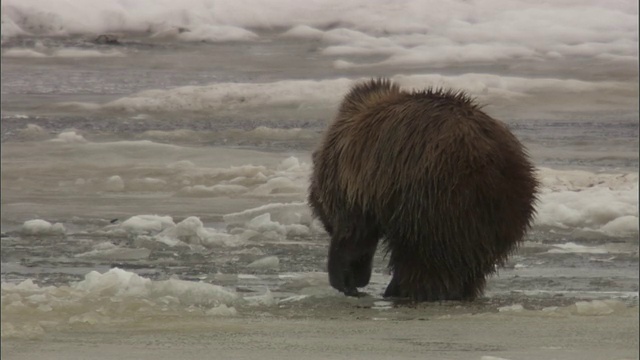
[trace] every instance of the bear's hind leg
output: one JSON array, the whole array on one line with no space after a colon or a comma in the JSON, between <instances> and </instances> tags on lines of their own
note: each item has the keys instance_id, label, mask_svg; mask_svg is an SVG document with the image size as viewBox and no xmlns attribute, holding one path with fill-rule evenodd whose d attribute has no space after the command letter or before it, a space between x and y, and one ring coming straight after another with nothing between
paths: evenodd
<instances>
[{"instance_id":1,"label":"bear's hind leg","mask_svg":"<svg viewBox=\"0 0 640 360\"><path fill-rule=\"evenodd\" d=\"M390 251L390 261L389 266L393 272L392 278L384 293L384 297L391 298L409 298L414 301L434 301L457 300L464 300L466 297L464 280L457 273L448 273L444 270L449 266L441 266L437 269L427 264L422 256L414 251L403 251L403 248L392 248Z\"/></svg>"},{"instance_id":2,"label":"bear's hind leg","mask_svg":"<svg viewBox=\"0 0 640 360\"><path fill-rule=\"evenodd\" d=\"M402 297L400 287L398 283L398 278L395 273L394 273L391 280L386 289L383 295L384 298L397 298Z\"/></svg>"},{"instance_id":3,"label":"bear's hind leg","mask_svg":"<svg viewBox=\"0 0 640 360\"><path fill-rule=\"evenodd\" d=\"M487 274L479 272L474 276L470 276L464 284L462 292L462 300L469 301L474 300L483 293L484 289L486 285L486 280Z\"/></svg>"},{"instance_id":4,"label":"bear's hind leg","mask_svg":"<svg viewBox=\"0 0 640 360\"><path fill-rule=\"evenodd\" d=\"M432 279L425 279L425 277L415 276L408 279L395 272L383 295L386 298L408 298L414 301L421 302L425 301L430 302L452 300L464 300L463 293L458 286L449 287L445 286L441 283Z\"/></svg>"}]
</instances>

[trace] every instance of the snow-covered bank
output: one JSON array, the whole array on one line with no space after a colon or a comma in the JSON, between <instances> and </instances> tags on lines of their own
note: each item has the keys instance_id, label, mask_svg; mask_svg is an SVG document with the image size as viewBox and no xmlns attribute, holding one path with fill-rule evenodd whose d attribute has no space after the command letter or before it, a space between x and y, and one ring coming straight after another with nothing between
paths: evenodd
<instances>
[{"instance_id":1,"label":"snow-covered bank","mask_svg":"<svg viewBox=\"0 0 640 360\"><path fill-rule=\"evenodd\" d=\"M630 1L603 2L595 0L578 3L571 1L559 1L549 4L523 0L514 1L494 0L479 4L454 1L426 1L407 0L391 3L380 1L312 1L302 4L289 0L282 0L266 3L254 0L235 3L212 0L192 0L180 2L143 0L91 1L71 4L61 0L9 0L2 3L2 42L17 36L49 36L94 35L106 33L134 34L187 41L256 41L261 37L251 29L281 29L283 36L320 41L325 47L322 53L332 55L382 54L389 56L385 63L408 65L425 62L440 63L490 61L502 59L554 59L560 57L592 57L620 63L637 61L637 5Z\"/></svg>"}]
</instances>

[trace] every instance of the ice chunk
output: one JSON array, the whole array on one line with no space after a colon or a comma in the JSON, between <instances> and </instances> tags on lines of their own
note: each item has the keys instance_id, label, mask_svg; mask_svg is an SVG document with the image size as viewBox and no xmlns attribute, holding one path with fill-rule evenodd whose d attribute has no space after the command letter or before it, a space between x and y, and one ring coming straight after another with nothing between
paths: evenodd
<instances>
[{"instance_id":1,"label":"ice chunk","mask_svg":"<svg viewBox=\"0 0 640 360\"><path fill-rule=\"evenodd\" d=\"M285 37L289 37L309 39L320 39L324 34L324 32L315 28L305 25L298 25L284 32L281 36Z\"/></svg>"},{"instance_id":2,"label":"ice chunk","mask_svg":"<svg viewBox=\"0 0 640 360\"><path fill-rule=\"evenodd\" d=\"M124 190L125 186L123 179L119 176L116 175L109 177L106 182L105 185L106 190L112 192L120 192Z\"/></svg>"},{"instance_id":3,"label":"ice chunk","mask_svg":"<svg viewBox=\"0 0 640 360\"><path fill-rule=\"evenodd\" d=\"M269 179L266 183L259 186L250 192L251 195L260 196L265 196L283 194L293 194L300 193L304 192L304 188L301 186L293 182L290 178L286 177L276 177Z\"/></svg>"},{"instance_id":4,"label":"ice chunk","mask_svg":"<svg viewBox=\"0 0 640 360\"><path fill-rule=\"evenodd\" d=\"M205 228L202 222L199 218L193 216L186 219L174 226L169 227L157 236L157 239L169 245L175 239L188 244L200 245L209 247L222 245L227 246L237 246L242 243L242 239L236 236L211 228Z\"/></svg>"},{"instance_id":5,"label":"ice chunk","mask_svg":"<svg viewBox=\"0 0 640 360\"><path fill-rule=\"evenodd\" d=\"M209 186L199 185L183 187L178 193L178 194L183 196L210 197L227 196L240 194L248 191L247 187L240 185L236 185L228 184L230 185L218 184L220 185Z\"/></svg>"},{"instance_id":6,"label":"ice chunk","mask_svg":"<svg viewBox=\"0 0 640 360\"><path fill-rule=\"evenodd\" d=\"M311 211L308 205L304 202L293 202L291 203L274 203L247 210L241 212L228 214L223 217L224 221L229 225L243 224L260 215L267 213L271 214L271 220L279 223L283 225L300 224L311 224Z\"/></svg>"},{"instance_id":7,"label":"ice chunk","mask_svg":"<svg viewBox=\"0 0 640 360\"><path fill-rule=\"evenodd\" d=\"M624 308L624 304L619 301L613 300L593 300L591 301L579 301L575 303L575 313L578 315L590 316L607 315L614 313L618 308Z\"/></svg>"},{"instance_id":8,"label":"ice chunk","mask_svg":"<svg viewBox=\"0 0 640 360\"><path fill-rule=\"evenodd\" d=\"M273 270L278 270L279 268L280 262L278 257L276 256L268 256L255 261L246 266L249 268L258 269L268 270L266 269Z\"/></svg>"},{"instance_id":9,"label":"ice chunk","mask_svg":"<svg viewBox=\"0 0 640 360\"><path fill-rule=\"evenodd\" d=\"M175 226L175 224L170 216L146 215L138 215L130 218L123 222L120 227L132 234L143 234L156 233L168 228Z\"/></svg>"},{"instance_id":10,"label":"ice chunk","mask_svg":"<svg viewBox=\"0 0 640 360\"><path fill-rule=\"evenodd\" d=\"M164 180L156 178L147 177L145 178L134 179L128 183L128 189L135 191L158 191L164 189L168 183Z\"/></svg>"},{"instance_id":11,"label":"ice chunk","mask_svg":"<svg viewBox=\"0 0 640 360\"><path fill-rule=\"evenodd\" d=\"M2 337L13 336L27 337L40 334L47 329L56 329L58 324L90 326L116 322L119 324L138 321L141 316L146 317L167 313L178 315L196 311L203 315L232 316L238 312L232 305L245 303L235 292L213 284L174 279L155 281L125 270L115 268L103 273L93 271L85 275L84 280L66 285L41 287L28 280L18 284L2 283ZM263 300L256 299L256 302L269 303L268 296L263 296ZM100 244L99 249L107 246Z\"/></svg>"},{"instance_id":12,"label":"ice chunk","mask_svg":"<svg viewBox=\"0 0 640 360\"><path fill-rule=\"evenodd\" d=\"M38 219L29 220L24 223L22 227L22 233L26 235L64 235L66 231L62 223L58 223L52 224L44 220Z\"/></svg>"},{"instance_id":13,"label":"ice chunk","mask_svg":"<svg viewBox=\"0 0 640 360\"><path fill-rule=\"evenodd\" d=\"M74 131L67 131L60 133L55 139L49 140L53 142L74 143L86 143L87 141L83 136L79 134Z\"/></svg>"},{"instance_id":14,"label":"ice chunk","mask_svg":"<svg viewBox=\"0 0 640 360\"><path fill-rule=\"evenodd\" d=\"M172 169L177 169L182 170L186 169L195 168L196 167L194 163L188 160L179 160L181 161L174 162L167 165L167 168Z\"/></svg>"},{"instance_id":15,"label":"ice chunk","mask_svg":"<svg viewBox=\"0 0 640 360\"><path fill-rule=\"evenodd\" d=\"M525 309L524 308L521 304L514 304L512 305L500 307L498 309L499 312L521 312Z\"/></svg>"},{"instance_id":16,"label":"ice chunk","mask_svg":"<svg viewBox=\"0 0 640 360\"><path fill-rule=\"evenodd\" d=\"M178 32L177 38L187 41L225 42L230 41L252 41L258 39L258 35L248 30L233 26L221 25L206 25L195 28L193 31L186 31Z\"/></svg>"},{"instance_id":17,"label":"ice chunk","mask_svg":"<svg viewBox=\"0 0 640 360\"><path fill-rule=\"evenodd\" d=\"M236 254L245 254L257 256L261 256L265 254L264 253L260 248L254 247L250 247L252 248L246 248L233 252Z\"/></svg>"},{"instance_id":18,"label":"ice chunk","mask_svg":"<svg viewBox=\"0 0 640 360\"><path fill-rule=\"evenodd\" d=\"M93 271L86 275L84 280L78 283L74 287L94 296L125 297L137 297L146 298L151 300L164 299L168 296L174 297L183 305L208 305L230 304L238 299L237 295L219 286L206 283L172 279L161 281L154 281L124 270L114 268L103 274Z\"/></svg>"},{"instance_id":19,"label":"ice chunk","mask_svg":"<svg viewBox=\"0 0 640 360\"><path fill-rule=\"evenodd\" d=\"M174 229L169 230L169 231L173 230L176 238L186 243L190 243L197 244L202 243L207 234L206 234L203 223L199 218L191 216L178 223Z\"/></svg>"},{"instance_id":20,"label":"ice chunk","mask_svg":"<svg viewBox=\"0 0 640 360\"><path fill-rule=\"evenodd\" d=\"M537 224L565 228L582 228L586 230L592 230L614 236L628 236L638 233L638 174L597 174L584 171L568 171L540 168L538 173L543 185L536 221Z\"/></svg>"},{"instance_id":21,"label":"ice chunk","mask_svg":"<svg viewBox=\"0 0 640 360\"><path fill-rule=\"evenodd\" d=\"M284 160L277 166L277 170L282 171L291 171L300 169L300 164L299 160L295 157L292 156Z\"/></svg>"},{"instance_id":22,"label":"ice chunk","mask_svg":"<svg viewBox=\"0 0 640 360\"><path fill-rule=\"evenodd\" d=\"M257 216L246 223L247 228L261 232L274 231L285 235L285 228L281 224L277 222L271 221L271 213L266 213Z\"/></svg>"},{"instance_id":23,"label":"ice chunk","mask_svg":"<svg viewBox=\"0 0 640 360\"><path fill-rule=\"evenodd\" d=\"M74 256L80 258L110 260L130 260L147 259L152 251L145 248L125 248L119 247L109 242L104 242L95 246L93 250L83 253Z\"/></svg>"},{"instance_id":24,"label":"ice chunk","mask_svg":"<svg viewBox=\"0 0 640 360\"><path fill-rule=\"evenodd\" d=\"M278 304L284 304L288 303L297 302L301 301L309 297L309 295L295 295L293 296L287 297L282 299L278 301Z\"/></svg>"},{"instance_id":25,"label":"ice chunk","mask_svg":"<svg viewBox=\"0 0 640 360\"><path fill-rule=\"evenodd\" d=\"M605 300L577 301L575 304L563 307L552 306L543 308L541 311L548 316L565 316L569 315L590 316L597 316L610 315L625 310L627 306L622 301L613 299L607 299Z\"/></svg>"},{"instance_id":26,"label":"ice chunk","mask_svg":"<svg viewBox=\"0 0 640 360\"><path fill-rule=\"evenodd\" d=\"M308 236L312 233L311 232L310 228L304 225L298 224L294 224L290 225L285 225L285 231L288 237L303 237Z\"/></svg>"},{"instance_id":27,"label":"ice chunk","mask_svg":"<svg viewBox=\"0 0 640 360\"><path fill-rule=\"evenodd\" d=\"M12 48L6 50L2 52L2 57L15 58L43 58L48 56L43 53L27 48Z\"/></svg>"},{"instance_id":28,"label":"ice chunk","mask_svg":"<svg viewBox=\"0 0 640 360\"><path fill-rule=\"evenodd\" d=\"M38 324L29 323L29 324L16 325L9 323L2 322L2 338L11 338L15 337L26 338L37 338L45 333L44 329Z\"/></svg>"},{"instance_id":29,"label":"ice chunk","mask_svg":"<svg viewBox=\"0 0 640 360\"><path fill-rule=\"evenodd\" d=\"M68 323L71 324L86 324L91 325L102 324L106 324L110 322L110 319L97 313L94 310L89 312L78 315L74 315L69 318Z\"/></svg>"},{"instance_id":30,"label":"ice chunk","mask_svg":"<svg viewBox=\"0 0 640 360\"><path fill-rule=\"evenodd\" d=\"M615 219L607 223L599 229L600 231L606 234L617 236L631 236L639 233L639 221L638 216L631 215L627 215Z\"/></svg>"},{"instance_id":31,"label":"ice chunk","mask_svg":"<svg viewBox=\"0 0 640 360\"><path fill-rule=\"evenodd\" d=\"M606 249L598 247L590 247L573 243L574 242L570 242L563 244L553 244L554 249L548 250L548 253L582 253L601 254L605 254L609 252Z\"/></svg>"},{"instance_id":32,"label":"ice chunk","mask_svg":"<svg viewBox=\"0 0 640 360\"><path fill-rule=\"evenodd\" d=\"M49 136L48 132L41 127L37 125L33 124L27 124L26 128L18 130L18 137L23 140L40 140L48 138Z\"/></svg>"},{"instance_id":33,"label":"ice chunk","mask_svg":"<svg viewBox=\"0 0 640 360\"><path fill-rule=\"evenodd\" d=\"M249 305L254 306L271 306L276 304L277 302L273 295L269 289L267 289L265 293L266 294L261 295L251 296L244 297L244 300L248 302Z\"/></svg>"},{"instance_id":34,"label":"ice chunk","mask_svg":"<svg viewBox=\"0 0 640 360\"><path fill-rule=\"evenodd\" d=\"M220 286L202 282L196 282L174 279L163 281L159 281L152 284L151 289L151 295L155 297L168 295L173 296L180 300L180 303L184 305L203 305L207 306L223 304L231 304L237 300L238 296L234 293Z\"/></svg>"},{"instance_id":35,"label":"ice chunk","mask_svg":"<svg viewBox=\"0 0 640 360\"><path fill-rule=\"evenodd\" d=\"M245 133L244 135L250 138L264 139L275 140L286 140L307 139L311 139L317 136L313 131L308 130L300 128L285 129L277 128L272 128L264 126L260 126L256 128Z\"/></svg>"},{"instance_id":36,"label":"ice chunk","mask_svg":"<svg viewBox=\"0 0 640 360\"><path fill-rule=\"evenodd\" d=\"M148 286L151 282L151 280L140 276L134 273L117 268L113 268L105 273L101 273L93 271L85 275L85 279L77 283L74 288L99 296L148 296L149 291Z\"/></svg>"}]
</instances>

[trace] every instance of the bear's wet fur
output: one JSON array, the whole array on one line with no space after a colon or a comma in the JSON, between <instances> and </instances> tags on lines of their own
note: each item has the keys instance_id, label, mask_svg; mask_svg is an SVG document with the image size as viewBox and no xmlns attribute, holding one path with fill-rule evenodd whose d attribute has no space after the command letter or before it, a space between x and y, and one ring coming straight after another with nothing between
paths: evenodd
<instances>
[{"instance_id":1,"label":"bear's wet fur","mask_svg":"<svg viewBox=\"0 0 640 360\"><path fill-rule=\"evenodd\" d=\"M328 259L329 282L335 288L349 296L358 296L358 288L369 284L373 257L381 238L386 249L392 278L383 296L408 298L418 301L471 300L482 294L486 281L516 248L532 221L538 185L534 168L521 144L504 124L490 117L464 92L430 88L423 91L407 92L385 78L356 84L343 100L335 119L327 130L319 147L313 154L313 167L308 200L315 216L321 220L331 237Z\"/></svg>"}]
</instances>

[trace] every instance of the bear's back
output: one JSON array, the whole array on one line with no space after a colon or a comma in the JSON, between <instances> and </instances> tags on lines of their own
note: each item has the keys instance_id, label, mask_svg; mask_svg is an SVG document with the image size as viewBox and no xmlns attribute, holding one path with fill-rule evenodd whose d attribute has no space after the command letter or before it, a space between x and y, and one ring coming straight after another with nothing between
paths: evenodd
<instances>
[{"instance_id":1,"label":"bear's back","mask_svg":"<svg viewBox=\"0 0 640 360\"><path fill-rule=\"evenodd\" d=\"M376 104L372 104L362 111L347 118L339 116L334 125L339 129L334 136L337 166L341 169L339 183L347 191L350 201L358 201L366 207L373 198L383 207L388 206L391 197L399 193L407 193L415 196L428 190L442 192L463 181L468 182L470 177L496 177L495 172L512 165L509 157L519 158L522 152L520 143L502 123L489 117L464 94L436 90L417 93L402 93L379 99ZM475 182L485 182L481 178Z\"/></svg>"}]
</instances>

